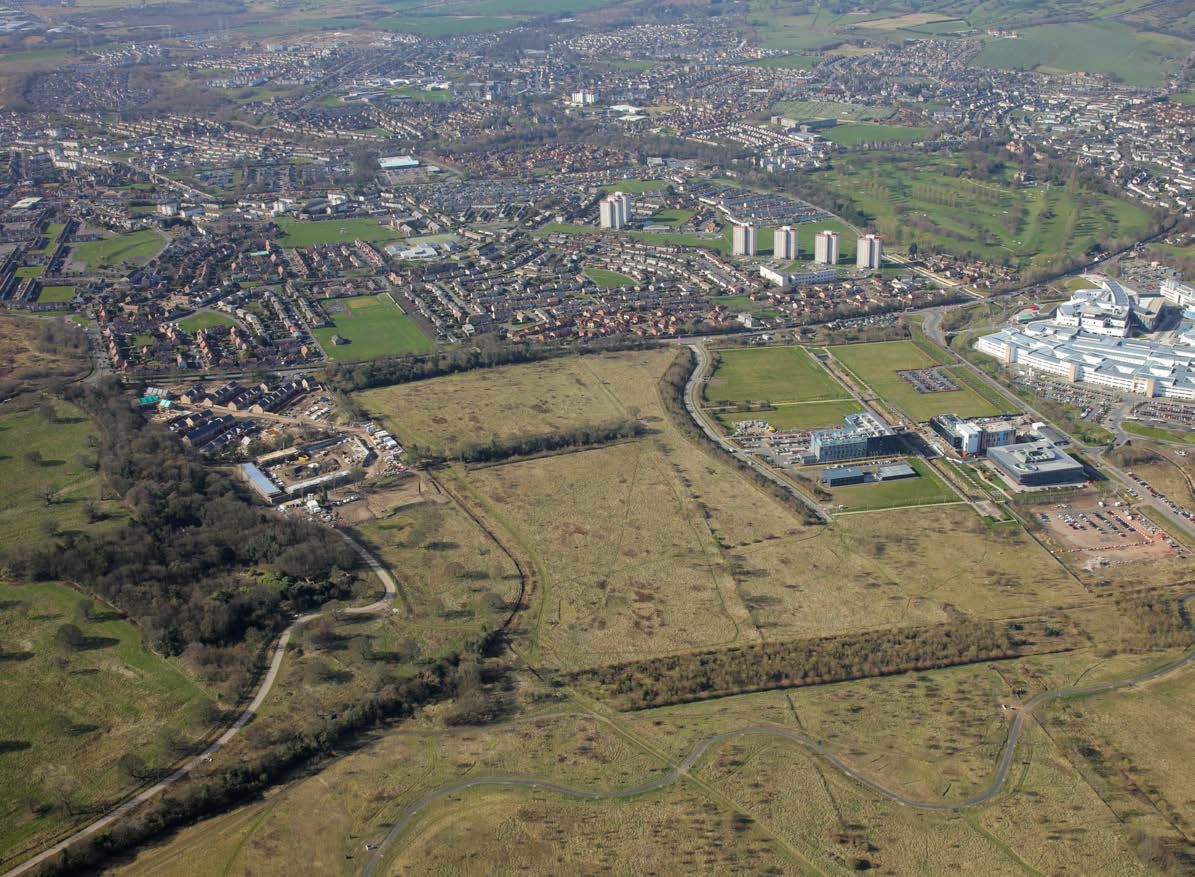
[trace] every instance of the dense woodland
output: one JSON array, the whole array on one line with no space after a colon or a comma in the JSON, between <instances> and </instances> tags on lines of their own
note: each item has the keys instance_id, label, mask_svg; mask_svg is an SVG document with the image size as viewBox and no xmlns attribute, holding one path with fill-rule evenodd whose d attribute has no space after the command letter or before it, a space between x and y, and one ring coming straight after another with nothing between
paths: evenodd
<instances>
[{"instance_id":1,"label":"dense woodland","mask_svg":"<svg viewBox=\"0 0 1195 877\"><path fill-rule=\"evenodd\" d=\"M68 392L68 398L92 413L99 427L98 464L109 489L121 498L133 514L131 520L120 528L65 532L42 544L9 547L3 558L11 575L28 579L76 581L133 617L155 648L171 656L185 653L198 665L227 677L251 668L253 649L280 628L289 613L315 606L333 597L346 596L357 555L333 532L302 520L284 518L253 506L226 476L191 459L168 430L144 420L114 381L91 387L79 385Z\"/></svg>"}]
</instances>

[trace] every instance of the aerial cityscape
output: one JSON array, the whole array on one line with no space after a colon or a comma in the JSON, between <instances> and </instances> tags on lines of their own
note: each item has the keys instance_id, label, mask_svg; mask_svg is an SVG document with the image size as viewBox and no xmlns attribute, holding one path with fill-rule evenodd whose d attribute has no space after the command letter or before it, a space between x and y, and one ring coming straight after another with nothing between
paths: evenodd
<instances>
[{"instance_id":1,"label":"aerial cityscape","mask_svg":"<svg viewBox=\"0 0 1195 877\"><path fill-rule=\"evenodd\" d=\"M0 480L0 875L778 874L1195 875L1195 216L1195 8L1189 0L661 0L13 0L0 7Z\"/></svg>"}]
</instances>

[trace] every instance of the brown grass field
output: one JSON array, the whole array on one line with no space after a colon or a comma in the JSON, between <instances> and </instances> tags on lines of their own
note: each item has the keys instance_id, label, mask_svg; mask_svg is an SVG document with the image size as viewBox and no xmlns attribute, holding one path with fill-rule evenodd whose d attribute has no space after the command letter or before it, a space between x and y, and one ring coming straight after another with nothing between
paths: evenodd
<instances>
[{"instance_id":1,"label":"brown grass field","mask_svg":"<svg viewBox=\"0 0 1195 877\"><path fill-rule=\"evenodd\" d=\"M447 704L432 707L256 802L189 828L116 870L129 875L359 873L373 844L410 803L463 776L521 775L606 790L632 787L665 771L708 734L769 723L815 737L864 773L916 799L962 800L987 786L1010 720L999 704L1063 686L1119 678L1178 654L1148 649L1148 637L1118 613L1115 594L1140 585L1139 573L1174 582L1191 566L1158 560L1087 574L1015 525L988 525L963 505L848 515L825 527L810 526L676 429L662 410L654 385L674 353L655 351L513 367L363 394L406 442L453 441L451 411L470 411L513 432L635 412L653 432L614 446L480 468L447 467L423 482L369 498L357 526L398 576L414 615L338 625L339 642L323 646L303 636L285 666L279 704L248 743L269 745L269 726L347 696L378 672L406 673L501 617L519 582L511 553L528 569L532 590L514 625L504 715L491 727L446 727ZM992 803L960 813L924 813L882 799L788 740L756 737L720 744L698 761L689 780L633 799L586 802L541 789L478 789L451 795L425 809L389 853L382 873L621 872L630 860L640 872L840 873L867 864L886 873L1150 874L1136 831L1172 840L1191 805L1184 788L1186 744L1150 731L1148 698L1165 698L1155 710L1174 728L1188 724L1189 673L1150 687L1052 707L1025 729L1008 786ZM570 689L551 687L526 667L571 669L708 647L973 618L1031 618L1056 615L1085 636L1072 651L615 714ZM1150 815L1138 790L1090 764L1085 741L1092 742L1159 803ZM1147 650L1116 652L1129 641Z\"/></svg>"}]
</instances>

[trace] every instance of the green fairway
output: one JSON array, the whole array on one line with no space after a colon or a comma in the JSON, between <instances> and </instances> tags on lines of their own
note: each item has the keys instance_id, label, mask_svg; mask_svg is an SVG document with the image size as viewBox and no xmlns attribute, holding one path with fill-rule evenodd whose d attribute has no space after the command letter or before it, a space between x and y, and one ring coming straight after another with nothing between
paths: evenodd
<instances>
[{"instance_id":1,"label":"green fairway","mask_svg":"<svg viewBox=\"0 0 1195 877\"><path fill-rule=\"evenodd\" d=\"M165 246L165 242L156 232L148 230L141 230L123 235L75 244L72 251L72 258L86 264L89 269L109 267L125 262L144 264L158 254Z\"/></svg>"},{"instance_id":2,"label":"green fairway","mask_svg":"<svg viewBox=\"0 0 1195 877\"><path fill-rule=\"evenodd\" d=\"M842 425L844 415L860 412L863 407L852 399L843 400L822 402L783 403L770 410L751 412L720 410L711 412L722 426L733 433L736 423L746 420L766 420L775 430L797 430L838 427Z\"/></svg>"},{"instance_id":3,"label":"green fairway","mask_svg":"<svg viewBox=\"0 0 1195 877\"><path fill-rule=\"evenodd\" d=\"M411 318L407 316L385 296L363 296L338 300L337 304L345 306L346 312L332 315L334 326L316 329L315 335L331 360L360 360L391 354L425 353L433 350L433 345ZM331 342L334 334L346 339L351 343L338 345Z\"/></svg>"},{"instance_id":4,"label":"green fairway","mask_svg":"<svg viewBox=\"0 0 1195 877\"><path fill-rule=\"evenodd\" d=\"M826 139L843 146L850 146L865 143L873 143L899 141L916 141L925 139L930 132L930 128L866 123L853 123L839 125L821 132Z\"/></svg>"},{"instance_id":5,"label":"green fairway","mask_svg":"<svg viewBox=\"0 0 1195 877\"><path fill-rule=\"evenodd\" d=\"M608 288L631 286L636 285L639 281L632 277L612 270L597 268L587 268L584 273L597 285Z\"/></svg>"},{"instance_id":6,"label":"green fairway","mask_svg":"<svg viewBox=\"0 0 1195 877\"><path fill-rule=\"evenodd\" d=\"M1064 259L1080 255L1095 243L1110 247L1114 241L1145 236L1153 223L1147 211L1135 204L1084 187L1080 182L1073 185L1014 188L1007 180L1008 170L975 180L963 155L892 152L855 153L836 162L834 169L819 176L820 181L866 216L895 250L916 242L922 251L934 250L1027 267L1050 269L1059 267Z\"/></svg>"},{"instance_id":7,"label":"green fairway","mask_svg":"<svg viewBox=\"0 0 1195 877\"><path fill-rule=\"evenodd\" d=\"M85 595L57 582L22 585L0 584L0 640L4 671L0 676L0 861L18 849L42 842L76 821L80 812L111 807L121 795L144 781L118 765L119 759L132 757L146 776L171 764L182 755L180 748L207 731L203 707L209 698L177 667L143 648L141 632L94 600L89 615L78 608ZM55 641L59 627L76 624L84 638L80 647L67 648Z\"/></svg>"},{"instance_id":8,"label":"green fairway","mask_svg":"<svg viewBox=\"0 0 1195 877\"><path fill-rule=\"evenodd\" d=\"M43 286L39 294L38 299L38 303L58 303L69 302L74 298L75 292L75 286Z\"/></svg>"},{"instance_id":9,"label":"green fairway","mask_svg":"<svg viewBox=\"0 0 1195 877\"><path fill-rule=\"evenodd\" d=\"M237 322L227 315L211 311L204 311L192 315L179 321L179 327L184 331L192 334L198 331L219 326L236 326Z\"/></svg>"},{"instance_id":10,"label":"green fairway","mask_svg":"<svg viewBox=\"0 0 1195 877\"><path fill-rule=\"evenodd\" d=\"M908 457L905 461L919 473L918 477L838 487L830 490L833 504L844 506L844 511L856 511L942 503L959 501L959 497L941 480L923 460ZM812 478L817 475L811 472Z\"/></svg>"},{"instance_id":11,"label":"green fairway","mask_svg":"<svg viewBox=\"0 0 1195 877\"><path fill-rule=\"evenodd\" d=\"M1132 85L1156 87L1162 85L1168 72L1174 69L1195 47L1195 43L1175 35L1136 29L1120 23L1105 21L1042 25L1021 30L1017 39L988 39L972 64L980 67L1068 72L1079 71L1111 74Z\"/></svg>"},{"instance_id":12,"label":"green fairway","mask_svg":"<svg viewBox=\"0 0 1195 877\"><path fill-rule=\"evenodd\" d=\"M347 243L360 239L369 243L379 243L399 240L402 236L399 232L381 226L376 219L366 218L335 220L307 221L290 218L280 218L275 221L283 235L280 243L286 247L306 247L318 244Z\"/></svg>"},{"instance_id":13,"label":"green fairway","mask_svg":"<svg viewBox=\"0 0 1195 877\"><path fill-rule=\"evenodd\" d=\"M720 359L704 390L705 399L712 403L729 403L745 401L766 401L771 403L820 401L847 398L847 392L802 347L735 348L716 351Z\"/></svg>"},{"instance_id":14,"label":"green fairway","mask_svg":"<svg viewBox=\"0 0 1195 877\"><path fill-rule=\"evenodd\" d=\"M953 391L920 393L897 372L905 370L924 369L938 366L936 361L910 341L895 341L844 345L830 348L831 354L886 401L900 409L914 421L922 422L937 414L954 413L964 417L986 416L1003 413L1000 408L970 387L962 377L955 375L949 367L943 371L959 389Z\"/></svg>"}]
</instances>

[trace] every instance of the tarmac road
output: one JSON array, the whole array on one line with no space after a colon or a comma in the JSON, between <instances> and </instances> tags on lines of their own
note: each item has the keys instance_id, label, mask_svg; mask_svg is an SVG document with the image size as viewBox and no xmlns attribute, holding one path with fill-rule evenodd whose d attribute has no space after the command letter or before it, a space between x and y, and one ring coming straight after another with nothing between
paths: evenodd
<instances>
[{"instance_id":1,"label":"tarmac road","mask_svg":"<svg viewBox=\"0 0 1195 877\"><path fill-rule=\"evenodd\" d=\"M78 841L99 832L178 782L198 767L210 761L212 757L229 743L256 714L275 683L291 636L298 627L322 616L326 612L315 612L296 618L280 635L268 668L251 702L231 725L201 753L189 759L168 776L138 793L105 815L73 833L64 839L6 872L1 877L16 877L57 855ZM385 593L382 598L366 606L347 609L344 614L378 614L390 608L398 594L398 587L392 576L366 548L346 533L338 529L340 534L383 582Z\"/></svg>"},{"instance_id":2,"label":"tarmac road","mask_svg":"<svg viewBox=\"0 0 1195 877\"><path fill-rule=\"evenodd\" d=\"M824 747L821 742L782 727L752 726L708 737L698 742L680 763L666 774L637 786L613 792L601 792L558 784L547 780L527 777L480 777L461 780L438 789L408 806L376 847L362 872L363 877L374 877L389 847L427 806L457 793L483 786L541 789L585 800L610 800L628 798L663 788L683 778L709 749L725 741L754 736L769 736L790 740L817 754L843 773L880 795L904 806L923 811L955 812L982 804L994 798L1005 784L1013 762L1016 746L1027 716L1040 706L1061 699L1091 695L1130 687L1165 676L1195 660L1195 649L1189 649L1185 654L1155 669L1117 680L1086 686L1065 688L1039 694L1027 701L1016 711L989 787L984 791L961 802L928 802L912 800L866 777ZM1187 604L1195 595L1193 591L1179 599L1180 615L1195 634Z\"/></svg>"}]
</instances>

